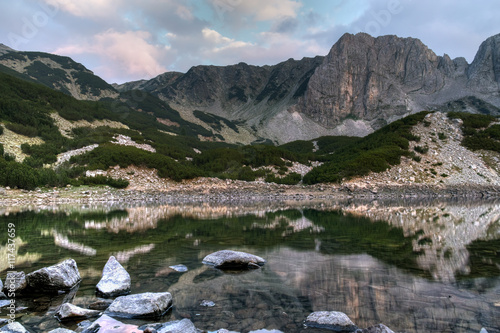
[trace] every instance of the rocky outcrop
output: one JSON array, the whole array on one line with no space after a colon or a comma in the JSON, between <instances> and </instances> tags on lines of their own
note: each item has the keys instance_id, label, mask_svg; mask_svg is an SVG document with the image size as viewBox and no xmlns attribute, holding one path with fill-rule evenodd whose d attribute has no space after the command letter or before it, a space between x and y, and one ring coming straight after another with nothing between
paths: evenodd
<instances>
[{"instance_id":1,"label":"rocky outcrop","mask_svg":"<svg viewBox=\"0 0 500 333\"><path fill-rule=\"evenodd\" d=\"M81 280L81 279L76 262L72 259L68 259L58 264L37 270L31 273L26 276L27 283L29 287L38 291L45 292L67 291L75 287Z\"/></svg>"},{"instance_id":2,"label":"rocky outcrop","mask_svg":"<svg viewBox=\"0 0 500 333\"><path fill-rule=\"evenodd\" d=\"M164 292L162 293L149 293L137 294L125 296L121 296L115 299L111 305L106 309L105 314L115 317L130 318L138 318L159 317L166 313L172 307L172 295L168 292Z\"/></svg>"},{"instance_id":3,"label":"rocky outcrop","mask_svg":"<svg viewBox=\"0 0 500 333\"><path fill-rule=\"evenodd\" d=\"M408 93L430 95L442 89L445 83L445 74L439 68L442 61L418 39L389 36L374 38L366 34L361 33L356 35L346 34L334 45L322 64L318 67L309 82L306 94L303 100L301 111L320 123L328 127L332 127L349 117L371 121L379 119L383 121L391 116L402 116L412 110L411 101L408 97Z\"/></svg>"},{"instance_id":4,"label":"rocky outcrop","mask_svg":"<svg viewBox=\"0 0 500 333\"><path fill-rule=\"evenodd\" d=\"M309 327L320 328L327 329L339 332L353 332L357 330L357 327L346 314L342 312L328 311L318 311L310 314L305 321L305 325Z\"/></svg>"},{"instance_id":5,"label":"rocky outcrop","mask_svg":"<svg viewBox=\"0 0 500 333\"><path fill-rule=\"evenodd\" d=\"M131 283L130 275L116 259L114 256L111 256L104 267L102 277L96 287L97 294L106 297L113 297L130 293Z\"/></svg>"},{"instance_id":6,"label":"rocky outcrop","mask_svg":"<svg viewBox=\"0 0 500 333\"><path fill-rule=\"evenodd\" d=\"M212 265L217 268L224 269L228 268L235 269L258 268L263 265L264 265L266 261L263 258L250 254L244 252L227 250L222 250L208 255L203 259L203 263L208 265Z\"/></svg>"},{"instance_id":7,"label":"rocky outcrop","mask_svg":"<svg viewBox=\"0 0 500 333\"><path fill-rule=\"evenodd\" d=\"M57 319L61 321L72 320L79 320L99 316L100 312L95 310L85 309L69 303L65 303L60 306L55 315Z\"/></svg>"}]
</instances>

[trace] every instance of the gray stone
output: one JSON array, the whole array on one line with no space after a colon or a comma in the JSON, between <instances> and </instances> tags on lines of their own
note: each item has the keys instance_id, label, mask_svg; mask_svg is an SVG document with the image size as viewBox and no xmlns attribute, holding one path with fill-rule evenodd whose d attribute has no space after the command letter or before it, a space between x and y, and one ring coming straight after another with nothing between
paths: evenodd
<instances>
[{"instance_id":1,"label":"gray stone","mask_svg":"<svg viewBox=\"0 0 500 333\"><path fill-rule=\"evenodd\" d=\"M275 329L273 330L262 329L258 330L251 331L248 333L285 333L279 330L275 330Z\"/></svg>"},{"instance_id":2,"label":"gray stone","mask_svg":"<svg viewBox=\"0 0 500 333\"><path fill-rule=\"evenodd\" d=\"M226 250L222 250L208 255L203 259L203 263L208 265L212 265L218 268L257 268L265 264L267 262L263 258L247 253L238 251Z\"/></svg>"},{"instance_id":3,"label":"gray stone","mask_svg":"<svg viewBox=\"0 0 500 333\"><path fill-rule=\"evenodd\" d=\"M27 287L27 283L25 273L21 271L22 272L8 272L5 281L4 289L3 289L7 294L12 292L16 294L19 293Z\"/></svg>"},{"instance_id":4,"label":"gray stone","mask_svg":"<svg viewBox=\"0 0 500 333\"><path fill-rule=\"evenodd\" d=\"M382 324L378 324L365 329L359 329L354 332L358 333L394 333L391 329L386 326Z\"/></svg>"},{"instance_id":5,"label":"gray stone","mask_svg":"<svg viewBox=\"0 0 500 333\"><path fill-rule=\"evenodd\" d=\"M61 321L70 320L79 320L99 316L100 312L96 310L85 309L69 303L65 303L60 306L55 315L57 319Z\"/></svg>"},{"instance_id":6,"label":"gray stone","mask_svg":"<svg viewBox=\"0 0 500 333\"><path fill-rule=\"evenodd\" d=\"M332 311L333 312L325 311L318 311L310 314L305 321L305 325L309 327L320 328L332 330L339 332L353 332L358 329L356 326L345 313Z\"/></svg>"},{"instance_id":7,"label":"gray stone","mask_svg":"<svg viewBox=\"0 0 500 333\"><path fill-rule=\"evenodd\" d=\"M52 330L47 333L75 333L75 331L64 328L58 328L53 330Z\"/></svg>"},{"instance_id":8,"label":"gray stone","mask_svg":"<svg viewBox=\"0 0 500 333\"><path fill-rule=\"evenodd\" d=\"M29 274L26 277L27 282L29 287L37 290L38 291L50 292L62 290L63 291L67 291L75 287L81 280L81 279L76 262L72 259L68 259L58 264L49 267L45 267Z\"/></svg>"},{"instance_id":9,"label":"gray stone","mask_svg":"<svg viewBox=\"0 0 500 333\"><path fill-rule=\"evenodd\" d=\"M99 282L96 287L98 294L104 297L113 297L130 293L131 283L130 275L116 259L114 256L111 256L104 267L101 280Z\"/></svg>"},{"instance_id":10,"label":"gray stone","mask_svg":"<svg viewBox=\"0 0 500 333\"><path fill-rule=\"evenodd\" d=\"M168 267L178 272L187 272L188 270L188 268L184 265L181 264L177 265L170 266Z\"/></svg>"},{"instance_id":11,"label":"gray stone","mask_svg":"<svg viewBox=\"0 0 500 333\"><path fill-rule=\"evenodd\" d=\"M168 292L161 293L145 293L117 297L110 306L106 309L105 314L116 317L131 318L160 317L168 311L172 305L172 295Z\"/></svg>"},{"instance_id":12,"label":"gray stone","mask_svg":"<svg viewBox=\"0 0 500 333\"><path fill-rule=\"evenodd\" d=\"M159 328L157 330L158 333L196 333L198 332L196 328L192 322L188 319L183 319L181 320L169 322L163 325Z\"/></svg>"},{"instance_id":13,"label":"gray stone","mask_svg":"<svg viewBox=\"0 0 500 333\"><path fill-rule=\"evenodd\" d=\"M1 328L0 327L0 332L11 333L29 333L20 323L16 322L13 322L9 324Z\"/></svg>"}]
</instances>

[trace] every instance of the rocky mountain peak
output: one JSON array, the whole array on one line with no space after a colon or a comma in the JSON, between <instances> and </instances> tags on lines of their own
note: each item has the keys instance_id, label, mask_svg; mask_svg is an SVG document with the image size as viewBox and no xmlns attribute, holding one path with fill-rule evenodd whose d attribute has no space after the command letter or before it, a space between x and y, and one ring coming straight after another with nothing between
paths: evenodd
<instances>
[{"instance_id":1,"label":"rocky mountain peak","mask_svg":"<svg viewBox=\"0 0 500 333\"><path fill-rule=\"evenodd\" d=\"M482 43L468 71L469 83L469 87L470 87L481 93L488 94L500 95L500 33L489 38Z\"/></svg>"},{"instance_id":2,"label":"rocky mountain peak","mask_svg":"<svg viewBox=\"0 0 500 333\"><path fill-rule=\"evenodd\" d=\"M449 58L445 59L439 57L419 40L414 38L401 38L393 35L383 36L375 38L365 33L354 34L344 34L332 48L322 64L318 67L309 82L307 92L302 103L302 112L318 122L330 127L338 126L345 118L361 119L372 121L383 120L389 118L387 111L391 110L391 116L407 114L411 109L408 94L433 94L445 85L443 70L439 67L446 67L449 72L454 63Z\"/></svg>"}]
</instances>

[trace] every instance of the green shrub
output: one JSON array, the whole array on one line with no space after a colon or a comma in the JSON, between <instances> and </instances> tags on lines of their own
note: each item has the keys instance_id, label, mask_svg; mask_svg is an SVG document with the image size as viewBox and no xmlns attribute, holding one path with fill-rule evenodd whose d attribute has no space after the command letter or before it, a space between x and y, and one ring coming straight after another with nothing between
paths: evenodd
<instances>
[{"instance_id":1,"label":"green shrub","mask_svg":"<svg viewBox=\"0 0 500 333\"><path fill-rule=\"evenodd\" d=\"M415 145L414 150L417 152L421 154L425 154L427 153L429 149L428 147L416 146Z\"/></svg>"},{"instance_id":2,"label":"green shrub","mask_svg":"<svg viewBox=\"0 0 500 333\"><path fill-rule=\"evenodd\" d=\"M496 124L489 126L493 121L498 119L489 115L474 114L454 112L450 112L447 116L452 119L458 118L463 120L462 130L464 135L462 142L462 145L467 148L473 150L481 150L481 149L494 151L496 152L500 152L500 125Z\"/></svg>"},{"instance_id":3,"label":"green shrub","mask_svg":"<svg viewBox=\"0 0 500 333\"><path fill-rule=\"evenodd\" d=\"M24 125L16 123L7 123L6 128L18 134L30 137L34 137L38 136L38 130L34 127L28 125Z\"/></svg>"}]
</instances>

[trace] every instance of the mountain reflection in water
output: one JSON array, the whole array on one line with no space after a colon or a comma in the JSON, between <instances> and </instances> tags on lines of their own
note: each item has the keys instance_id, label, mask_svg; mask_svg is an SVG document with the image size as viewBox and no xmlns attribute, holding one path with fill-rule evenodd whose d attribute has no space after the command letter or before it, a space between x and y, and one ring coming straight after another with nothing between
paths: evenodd
<instances>
[{"instance_id":1,"label":"mountain reflection in water","mask_svg":"<svg viewBox=\"0 0 500 333\"><path fill-rule=\"evenodd\" d=\"M50 300L47 308L29 299L19 299L17 303L28 307L27 314L18 319L26 327L38 332L61 326L53 317L53 311L60 303L69 301L83 307L95 300L94 291L103 267L110 255L115 255L131 275L133 293L153 291L170 291L174 298L174 310L159 321L190 318L198 328L211 331L223 328L243 332L264 328L281 330L285 332L304 332L303 321L310 312L323 310L344 312L361 328L383 322L395 331L414 332L479 332L483 326L490 332L500 332L500 205L496 203L461 203L385 204L373 203L332 203L309 207L293 205L284 207L254 206L219 206L207 205L116 207L65 207L20 211L6 211L0 218L0 226L15 222L17 251L16 269L28 272L71 258L75 259L84 279L75 294ZM227 274L201 264L204 255L222 249L231 249L249 252L265 258L268 262L263 268L243 274ZM0 254L8 251L5 231L0 238ZM180 274L169 267L178 264L186 264L188 271ZM214 301L215 307L200 307L202 300ZM1 266L0 278L4 279L7 267ZM74 329L77 323L69 323L66 327ZM145 321L129 321L137 326Z\"/></svg>"}]
</instances>

